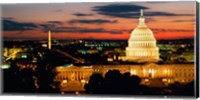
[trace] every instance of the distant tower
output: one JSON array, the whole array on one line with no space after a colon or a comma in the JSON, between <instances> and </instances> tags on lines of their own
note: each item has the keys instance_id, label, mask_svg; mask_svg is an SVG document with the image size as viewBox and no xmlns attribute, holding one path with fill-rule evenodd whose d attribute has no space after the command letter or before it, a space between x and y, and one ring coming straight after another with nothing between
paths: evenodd
<instances>
[{"instance_id":1,"label":"distant tower","mask_svg":"<svg viewBox=\"0 0 200 100\"><path fill-rule=\"evenodd\" d=\"M51 49L51 31L49 29L48 34L48 49Z\"/></svg>"},{"instance_id":2,"label":"distant tower","mask_svg":"<svg viewBox=\"0 0 200 100\"><path fill-rule=\"evenodd\" d=\"M131 35L128 41L128 47L126 47L126 55L125 60L129 61L140 62L155 62L159 61L159 49L156 44L156 38L155 40L153 32L149 29L145 23L145 20L143 10L141 10L140 13L139 23L137 27L131 32Z\"/></svg>"}]
</instances>

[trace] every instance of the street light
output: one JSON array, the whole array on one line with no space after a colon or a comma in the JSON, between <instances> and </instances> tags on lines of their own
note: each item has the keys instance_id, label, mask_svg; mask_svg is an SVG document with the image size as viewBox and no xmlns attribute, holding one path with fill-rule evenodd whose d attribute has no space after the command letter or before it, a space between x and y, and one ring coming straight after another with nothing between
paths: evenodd
<instances>
[{"instance_id":1,"label":"street light","mask_svg":"<svg viewBox=\"0 0 200 100\"><path fill-rule=\"evenodd\" d=\"M62 83L67 83L67 80L63 80Z\"/></svg>"}]
</instances>

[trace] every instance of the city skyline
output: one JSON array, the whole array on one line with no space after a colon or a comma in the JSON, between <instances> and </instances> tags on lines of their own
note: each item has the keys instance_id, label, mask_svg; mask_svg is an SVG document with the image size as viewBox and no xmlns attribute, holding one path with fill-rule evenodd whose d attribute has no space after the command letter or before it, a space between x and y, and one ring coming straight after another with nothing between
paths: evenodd
<instances>
[{"instance_id":1,"label":"city skyline","mask_svg":"<svg viewBox=\"0 0 200 100\"><path fill-rule=\"evenodd\" d=\"M196 96L194 87L196 86L195 67L195 47L194 38L196 34L195 31L195 2L184 1L185 2L148 2L122 3L79 3L47 4L30 4L2 5L3 21L3 53L2 57L3 85L3 93L29 93L40 94L47 93L63 95L67 94L82 95L91 95L102 94L109 95L113 94L117 95L136 96L148 95L171 96L183 96L192 97Z\"/></svg>"},{"instance_id":2,"label":"city skyline","mask_svg":"<svg viewBox=\"0 0 200 100\"><path fill-rule=\"evenodd\" d=\"M194 38L195 30L195 11L194 2L186 1L179 2L161 2L163 3L156 2L145 2L123 3L74 3L52 4L28 4L6 5L2 5L3 34L3 39L27 39L31 40L38 39L46 39L48 34L48 30L52 30L52 39L98 39L121 40L126 40L129 38L131 31L135 28L138 23L139 13L140 9L144 9L147 26L153 31L154 35L157 40L168 39L175 39ZM162 9L158 9L158 8L162 6ZM179 6L179 8L176 7Z\"/></svg>"}]
</instances>

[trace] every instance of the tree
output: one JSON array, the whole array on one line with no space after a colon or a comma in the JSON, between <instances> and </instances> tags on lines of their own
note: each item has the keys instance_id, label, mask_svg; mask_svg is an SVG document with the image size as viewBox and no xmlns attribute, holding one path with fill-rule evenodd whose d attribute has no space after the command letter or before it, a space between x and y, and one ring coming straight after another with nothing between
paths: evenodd
<instances>
[{"instance_id":1,"label":"tree","mask_svg":"<svg viewBox=\"0 0 200 100\"><path fill-rule=\"evenodd\" d=\"M191 96L195 96L195 91L194 87L195 89L194 84L194 80L190 82L183 86L177 93L178 95Z\"/></svg>"},{"instance_id":2,"label":"tree","mask_svg":"<svg viewBox=\"0 0 200 100\"><path fill-rule=\"evenodd\" d=\"M91 93L95 93L100 94L98 93L103 93L103 84L104 80L102 75L100 74L92 74L94 75L90 76L89 84L86 84L85 86L86 92Z\"/></svg>"},{"instance_id":3,"label":"tree","mask_svg":"<svg viewBox=\"0 0 200 100\"><path fill-rule=\"evenodd\" d=\"M17 63L16 60L12 60L14 61L11 61L11 65L10 69L7 69L3 70L3 76L4 92L7 93L34 93L35 91L34 81L32 75L33 77L33 73L32 70L28 69L21 69L15 64Z\"/></svg>"},{"instance_id":4,"label":"tree","mask_svg":"<svg viewBox=\"0 0 200 100\"><path fill-rule=\"evenodd\" d=\"M141 78L137 76L133 75L131 77L130 73L126 73L122 74L117 70L109 70L105 75L105 77L104 77L100 74L93 74L90 78L89 83L85 85L85 89L87 93L98 94L138 94L142 91L140 91L141 87L140 82L141 82Z\"/></svg>"},{"instance_id":5,"label":"tree","mask_svg":"<svg viewBox=\"0 0 200 100\"><path fill-rule=\"evenodd\" d=\"M38 83L37 82L38 88L38 92L41 93L58 93L59 91L58 87L57 89L56 86L57 85L54 81L54 79L57 73L56 73L55 69L55 65L51 63L53 63L53 62L49 60L52 60L52 52L50 51L46 51L46 53L47 54L43 55L43 60L42 58L39 62L38 60L38 65L36 69L36 78L38 79L36 79Z\"/></svg>"}]
</instances>

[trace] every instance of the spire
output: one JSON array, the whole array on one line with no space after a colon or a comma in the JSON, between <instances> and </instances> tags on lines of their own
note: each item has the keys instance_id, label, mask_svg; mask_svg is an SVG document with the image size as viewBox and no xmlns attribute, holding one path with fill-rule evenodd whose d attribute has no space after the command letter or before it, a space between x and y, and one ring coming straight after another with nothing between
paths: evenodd
<instances>
[{"instance_id":1,"label":"spire","mask_svg":"<svg viewBox=\"0 0 200 100\"><path fill-rule=\"evenodd\" d=\"M48 34L48 49L51 49L51 31L49 29Z\"/></svg>"},{"instance_id":2,"label":"spire","mask_svg":"<svg viewBox=\"0 0 200 100\"><path fill-rule=\"evenodd\" d=\"M140 11L139 23L138 26L141 27L146 27L145 23L144 12L142 8Z\"/></svg>"},{"instance_id":3,"label":"spire","mask_svg":"<svg viewBox=\"0 0 200 100\"><path fill-rule=\"evenodd\" d=\"M142 8L140 11L140 17L143 17L144 16L144 12Z\"/></svg>"}]
</instances>

